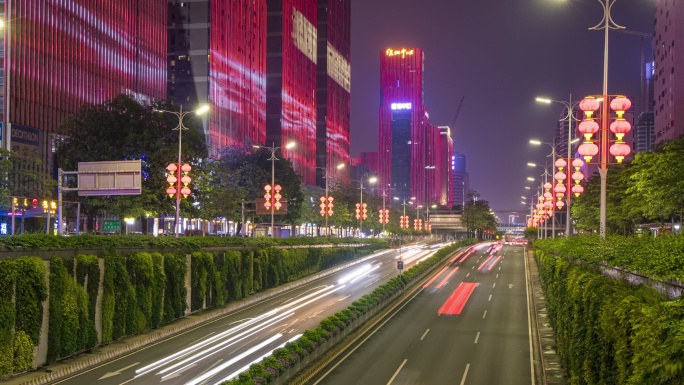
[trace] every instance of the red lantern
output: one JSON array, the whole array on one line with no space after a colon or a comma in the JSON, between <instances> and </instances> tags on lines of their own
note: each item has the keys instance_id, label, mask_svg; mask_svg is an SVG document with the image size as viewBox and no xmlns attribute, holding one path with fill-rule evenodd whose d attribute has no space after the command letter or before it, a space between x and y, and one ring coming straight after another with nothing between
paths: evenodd
<instances>
[{"instance_id":1,"label":"red lantern","mask_svg":"<svg viewBox=\"0 0 684 385\"><path fill-rule=\"evenodd\" d=\"M612 122L610 126L610 130L616 135L618 141L622 141L623 137L627 133L631 130L631 126L629 122L623 119L617 119L616 121Z\"/></svg>"},{"instance_id":2,"label":"red lantern","mask_svg":"<svg viewBox=\"0 0 684 385\"><path fill-rule=\"evenodd\" d=\"M578 169L584 166L584 162L580 159L579 158L575 158L572 163L572 166L577 169Z\"/></svg>"},{"instance_id":3,"label":"red lantern","mask_svg":"<svg viewBox=\"0 0 684 385\"><path fill-rule=\"evenodd\" d=\"M630 154L631 150L630 146L623 142L617 142L610 146L610 152L616 159L618 163L622 163L624 157Z\"/></svg>"},{"instance_id":4,"label":"red lantern","mask_svg":"<svg viewBox=\"0 0 684 385\"><path fill-rule=\"evenodd\" d=\"M598 154L598 146L594 143L589 141L581 144L578 149L579 154L584 157L584 158L587 162L591 161L591 158L597 154Z\"/></svg>"},{"instance_id":5,"label":"red lantern","mask_svg":"<svg viewBox=\"0 0 684 385\"><path fill-rule=\"evenodd\" d=\"M593 134L594 134L599 131L599 127L598 123L592 120L584 120L579 124L578 129L581 133L585 136L586 140L590 140Z\"/></svg>"},{"instance_id":6,"label":"red lantern","mask_svg":"<svg viewBox=\"0 0 684 385\"><path fill-rule=\"evenodd\" d=\"M172 185L177 183L177 178L173 175L169 175L167 178L167 182Z\"/></svg>"},{"instance_id":7,"label":"red lantern","mask_svg":"<svg viewBox=\"0 0 684 385\"><path fill-rule=\"evenodd\" d=\"M176 193L176 188L172 187L170 187L166 189L166 193L170 196L168 197L173 197Z\"/></svg>"},{"instance_id":8,"label":"red lantern","mask_svg":"<svg viewBox=\"0 0 684 385\"><path fill-rule=\"evenodd\" d=\"M181 182L185 185L187 186L191 181L192 180L190 176L185 175L181 178Z\"/></svg>"},{"instance_id":9,"label":"red lantern","mask_svg":"<svg viewBox=\"0 0 684 385\"><path fill-rule=\"evenodd\" d=\"M577 198L581 193L585 192L584 191L584 188L580 185L575 185L574 187L573 185L572 191Z\"/></svg>"},{"instance_id":10,"label":"red lantern","mask_svg":"<svg viewBox=\"0 0 684 385\"><path fill-rule=\"evenodd\" d=\"M599 106L600 108L600 103L596 98L589 96L590 97L586 97L580 102L579 106L582 111L584 111L588 119L591 119L591 117L594 111L598 110Z\"/></svg>"},{"instance_id":11,"label":"red lantern","mask_svg":"<svg viewBox=\"0 0 684 385\"><path fill-rule=\"evenodd\" d=\"M177 165L173 163L172 163L168 165L166 169L170 172L172 173L177 170Z\"/></svg>"},{"instance_id":12,"label":"red lantern","mask_svg":"<svg viewBox=\"0 0 684 385\"><path fill-rule=\"evenodd\" d=\"M181 194L185 197L186 197L191 193L191 189L186 187L182 187L184 188L181 188Z\"/></svg>"},{"instance_id":13,"label":"red lantern","mask_svg":"<svg viewBox=\"0 0 684 385\"><path fill-rule=\"evenodd\" d=\"M562 200L558 200L556 203L556 206L558 210L561 210L564 206L565 205L563 201Z\"/></svg>"},{"instance_id":14,"label":"red lantern","mask_svg":"<svg viewBox=\"0 0 684 385\"><path fill-rule=\"evenodd\" d=\"M555 167L561 169L561 170L567 166L567 162L563 159L561 158L555 161Z\"/></svg>"},{"instance_id":15,"label":"red lantern","mask_svg":"<svg viewBox=\"0 0 684 385\"><path fill-rule=\"evenodd\" d=\"M187 173L191 171L192 167L188 164L183 164L181 168L181 171L185 173Z\"/></svg>"},{"instance_id":16,"label":"red lantern","mask_svg":"<svg viewBox=\"0 0 684 385\"><path fill-rule=\"evenodd\" d=\"M620 96L613 99L610 104L611 109L615 111L618 115L618 119L621 119L625 111L631 108L631 102L629 99L622 96Z\"/></svg>"},{"instance_id":17,"label":"red lantern","mask_svg":"<svg viewBox=\"0 0 684 385\"><path fill-rule=\"evenodd\" d=\"M561 171L559 171L554 175L554 179L555 179L560 182L564 181L567 177L565 173Z\"/></svg>"},{"instance_id":18,"label":"red lantern","mask_svg":"<svg viewBox=\"0 0 684 385\"><path fill-rule=\"evenodd\" d=\"M557 194L557 197L559 193L562 196L566 191L566 187L562 184L557 184L554 189L554 190Z\"/></svg>"}]
</instances>

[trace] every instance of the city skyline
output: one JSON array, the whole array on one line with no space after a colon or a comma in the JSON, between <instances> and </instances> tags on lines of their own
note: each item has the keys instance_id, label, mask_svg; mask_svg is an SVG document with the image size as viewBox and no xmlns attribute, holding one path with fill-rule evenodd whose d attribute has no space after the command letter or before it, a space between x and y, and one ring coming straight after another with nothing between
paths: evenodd
<instances>
[{"instance_id":1,"label":"city skyline","mask_svg":"<svg viewBox=\"0 0 684 385\"><path fill-rule=\"evenodd\" d=\"M575 101L587 95L601 93L603 34L587 30L601 21L603 11L598 1L590 0L504 2L443 4L430 0L416 8L410 1L400 0L387 7L376 1L352 6L352 75L351 156L377 148L376 136L379 81L377 52L392 47L421 47L425 53L425 105L429 107L430 122L437 125L450 125L462 97L465 101L453 131L454 150L467 156L471 188L479 192L481 199L488 200L493 208L502 210L527 209L520 204L520 195L526 193L526 176L537 176L526 166L527 162L545 163L549 148L529 146L528 141L533 138L551 143L562 105L543 105L534 102L536 95L566 101L571 93ZM628 34L610 32L609 91L640 98L640 70L642 38ZM653 34L654 3L646 0L618 0L613 8L613 18L631 31ZM646 48L646 56L651 57L649 43ZM478 32L478 39L469 38Z\"/></svg>"}]
</instances>

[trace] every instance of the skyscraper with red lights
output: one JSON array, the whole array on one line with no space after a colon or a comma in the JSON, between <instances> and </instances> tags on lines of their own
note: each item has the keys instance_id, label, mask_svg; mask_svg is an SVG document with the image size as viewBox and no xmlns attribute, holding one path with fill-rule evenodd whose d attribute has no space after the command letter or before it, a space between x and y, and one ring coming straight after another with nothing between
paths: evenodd
<instances>
[{"instance_id":1,"label":"skyscraper with red lights","mask_svg":"<svg viewBox=\"0 0 684 385\"><path fill-rule=\"evenodd\" d=\"M424 107L423 91L424 83L423 51L419 48L390 49L381 52L381 96L379 112L379 185L385 186L390 185L394 190L393 195L403 198L415 197L418 204L424 204L427 198L426 179L427 154L428 114Z\"/></svg>"},{"instance_id":2,"label":"skyscraper with red lights","mask_svg":"<svg viewBox=\"0 0 684 385\"><path fill-rule=\"evenodd\" d=\"M336 166L340 164L349 164L350 128L350 87L351 83L350 52L351 0L318 0L318 9L317 48L318 52L317 63L317 112L316 121L317 135L316 139L317 163L318 170L316 181L317 185L324 186L325 169L330 176L334 174L338 177L346 177L348 169L337 170Z\"/></svg>"},{"instance_id":3,"label":"skyscraper with red lights","mask_svg":"<svg viewBox=\"0 0 684 385\"><path fill-rule=\"evenodd\" d=\"M284 157L292 161L295 171L299 173L307 184L315 184L316 150L317 131L316 127L317 51L317 0L267 0L267 55L266 70L267 74L266 91L266 145L280 147ZM291 149L285 149L285 144L294 141L297 145Z\"/></svg>"},{"instance_id":4,"label":"skyscraper with red lights","mask_svg":"<svg viewBox=\"0 0 684 385\"><path fill-rule=\"evenodd\" d=\"M121 93L129 94L140 100L166 97L167 0L143 0L131 1L109 0L87 1L65 0L39 1L33 0L0 1L1 16L6 22L2 43L4 48L0 54L4 70L0 77L3 88L2 101L2 146L23 154L32 154L43 161L39 171L47 172L52 169L52 140L57 127L64 118L78 111L83 103L99 104Z\"/></svg>"}]
</instances>

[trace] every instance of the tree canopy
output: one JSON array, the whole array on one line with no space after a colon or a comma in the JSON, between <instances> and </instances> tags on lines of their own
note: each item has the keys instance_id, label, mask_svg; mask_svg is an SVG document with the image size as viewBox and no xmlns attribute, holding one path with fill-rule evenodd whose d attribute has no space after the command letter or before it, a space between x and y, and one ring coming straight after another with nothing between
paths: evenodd
<instances>
[{"instance_id":1,"label":"tree canopy","mask_svg":"<svg viewBox=\"0 0 684 385\"><path fill-rule=\"evenodd\" d=\"M178 150L179 132L172 129L178 125L178 117L172 114L156 112L155 109L178 111L179 107L169 101L156 101L149 105L144 105L125 95L120 95L100 105L83 105L79 112L64 120L57 129L62 138L57 143L57 164L65 171L75 171L79 162L129 160L140 159L142 163L142 195L77 198L74 193L72 198L81 201L83 210L87 215L94 215L105 209L112 214L143 217L147 214L153 215L170 214L174 212L175 202L165 194L166 180L165 168L169 163L177 162ZM193 168L191 176L196 180L202 175L204 167L203 161L207 155L204 135L198 120L189 115L182 123L189 129L182 131L182 161L190 163ZM197 198L192 194L181 202L184 212L196 215L200 214L193 204Z\"/></svg>"}]
</instances>

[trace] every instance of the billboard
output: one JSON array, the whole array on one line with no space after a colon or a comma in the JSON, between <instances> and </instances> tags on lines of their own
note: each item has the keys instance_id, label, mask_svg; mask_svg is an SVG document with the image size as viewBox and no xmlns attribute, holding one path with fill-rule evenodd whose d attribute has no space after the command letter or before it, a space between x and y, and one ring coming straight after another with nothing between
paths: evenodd
<instances>
[{"instance_id":1,"label":"billboard","mask_svg":"<svg viewBox=\"0 0 684 385\"><path fill-rule=\"evenodd\" d=\"M79 196L99 196L122 195L137 195L141 194L141 160L127 160L125 161L81 162L78 165L78 192Z\"/></svg>"}]
</instances>

